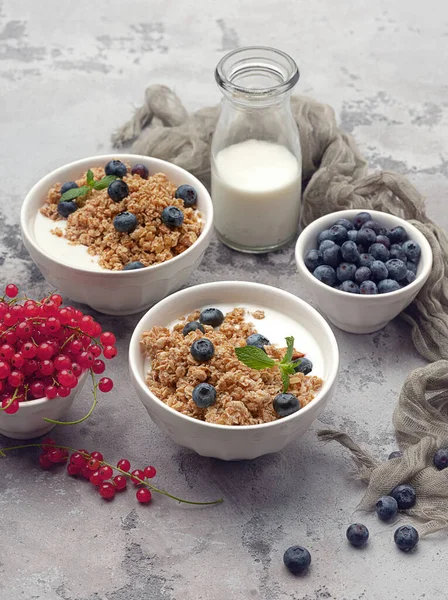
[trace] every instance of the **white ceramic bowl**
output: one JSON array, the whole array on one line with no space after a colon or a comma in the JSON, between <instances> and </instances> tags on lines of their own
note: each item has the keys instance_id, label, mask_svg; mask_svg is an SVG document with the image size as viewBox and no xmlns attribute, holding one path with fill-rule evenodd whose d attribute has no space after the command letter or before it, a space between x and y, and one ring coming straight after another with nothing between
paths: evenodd
<instances>
[{"instance_id":1,"label":"white ceramic bowl","mask_svg":"<svg viewBox=\"0 0 448 600\"><path fill-rule=\"evenodd\" d=\"M57 397L51 400L47 398L36 399L21 403L18 411L14 415L7 414L3 411L0 411L0 434L13 439L32 439L44 435L54 428L54 424L44 421L44 418L49 418L55 420L66 420L67 415L76 397L83 387L88 370L81 375L81 377L78 384L66 398Z\"/></svg>"},{"instance_id":2,"label":"white ceramic bowl","mask_svg":"<svg viewBox=\"0 0 448 600\"><path fill-rule=\"evenodd\" d=\"M374 219L378 221L388 229L401 225L408 231L409 238L419 243L422 251L418 266L416 279L409 285L399 290L385 294L371 295L352 294L335 289L317 280L307 268L304 262L304 257L309 250L317 247L317 237L320 232L330 227L338 219L342 218L353 219L362 209L336 211L317 219L305 228L300 235L296 245L295 254L298 271L314 298L318 307L332 323L342 330L352 333L363 334L374 332L382 328L408 306L416 296L428 278L432 265L432 253L431 248L427 240L421 232L407 221L387 213L366 209Z\"/></svg>"},{"instance_id":3,"label":"white ceramic bowl","mask_svg":"<svg viewBox=\"0 0 448 600\"><path fill-rule=\"evenodd\" d=\"M21 225L23 241L32 258L47 281L61 293L75 301L86 304L100 312L113 315L121 315L137 313L147 308L185 284L193 270L198 266L202 259L212 235L213 209L210 195L198 179L180 167L162 160L138 155L116 153L82 159L68 164L53 171L40 180L27 195L21 208ZM56 182L63 182L79 178L90 167L104 166L111 159L118 159L131 164L144 163L151 173L162 172L176 185L187 184L192 185L198 193L197 205L204 221L204 228L198 240L183 253L164 263L136 270L124 271L96 271L75 267L46 253L37 243L34 233L34 217L43 204L48 191Z\"/></svg>"},{"instance_id":4,"label":"white ceramic bowl","mask_svg":"<svg viewBox=\"0 0 448 600\"><path fill-rule=\"evenodd\" d=\"M139 397L154 422L177 443L195 451L200 455L227 460L252 459L265 454L280 451L295 439L301 436L322 411L334 392L339 360L337 343L331 329L318 312L302 300L291 294L274 287L246 282L219 282L195 286L181 291L163 300L147 312L138 324L132 336L129 351L129 360L131 379ZM158 399L145 385L145 373L147 364L140 348L141 334L156 325L166 326L199 308L227 303L234 307L246 305L273 310L291 319L312 336L322 358L324 385L315 398L305 407L292 415L267 424L247 426L229 426L207 423L179 413ZM284 340L270 339L275 343L280 343ZM305 347L299 346L302 351L308 351ZM259 321L259 331L264 321Z\"/></svg>"}]
</instances>

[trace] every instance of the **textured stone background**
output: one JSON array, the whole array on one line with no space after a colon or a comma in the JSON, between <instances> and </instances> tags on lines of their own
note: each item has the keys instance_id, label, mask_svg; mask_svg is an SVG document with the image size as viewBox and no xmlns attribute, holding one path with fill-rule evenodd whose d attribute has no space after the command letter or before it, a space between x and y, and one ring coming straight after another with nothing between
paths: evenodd
<instances>
[{"instance_id":1,"label":"textured stone background","mask_svg":"<svg viewBox=\"0 0 448 600\"><path fill-rule=\"evenodd\" d=\"M390 416L407 372L423 363L413 350L406 327L395 321L380 333L359 337L335 331L341 350L340 390L329 408L308 434L284 452L247 463L229 464L201 458L175 445L152 424L130 387L125 356L129 336L139 316L124 319L101 317L104 326L118 332L121 356L113 366L115 392L103 400L92 418L80 427L55 431L58 441L101 451L113 461L125 455L137 464L154 463L159 471L158 482L174 492L199 500L225 496L222 507L203 509L188 508L159 497L148 507L138 506L130 492L106 504L86 483L68 478L63 471L45 474L36 467L36 453L21 451L1 462L0 495L1 512L0 593L1 600L299 600L441 599L446 597L446 535L423 539L416 555L399 554L392 541L393 528L379 523L373 517L353 515L363 487L349 479L349 460L337 446L322 446L315 439L315 430L325 425L343 428L384 458L395 447ZM50 170L70 160L110 150L109 135L141 101L146 84L159 81L174 87L191 110L219 101L212 70L224 52L238 45L262 44L280 47L298 60L302 76L298 91L332 104L344 129L354 135L374 169L383 168L404 172L428 199L428 211L443 225L448 225L445 203L448 190L448 88L447 81L448 7L442 0L319 1L255 0L218 2L169 0L94 0L6 0L0 3L0 55L2 159L0 254L3 284L13 279L32 295L48 290L21 244L18 221L21 202L29 187ZM263 259L241 256L214 242L189 285L217 279L253 279L278 286L307 298L295 274L292 247ZM296 580L282 566L283 549L296 542L306 545L314 556L309 576ZM345 528L355 519L365 520L373 534L368 548L357 552L345 544ZM91 401L87 385L71 415L82 416Z\"/></svg>"}]
</instances>

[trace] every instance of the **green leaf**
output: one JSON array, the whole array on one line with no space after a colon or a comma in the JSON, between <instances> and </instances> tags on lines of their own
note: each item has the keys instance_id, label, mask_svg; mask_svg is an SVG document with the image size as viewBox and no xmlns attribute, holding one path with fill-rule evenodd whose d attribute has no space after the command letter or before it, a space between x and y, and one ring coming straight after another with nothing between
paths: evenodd
<instances>
[{"instance_id":1,"label":"green leaf","mask_svg":"<svg viewBox=\"0 0 448 600\"><path fill-rule=\"evenodd\" d=\"M275 360L269 357L264 351L259 348L252 346L244 346L246 347L235 348L235 352L239 360L248 367L253 369L260 370L265 368L269 368L277 364Z\"/></svg>"},{"instance_id":2,"label":"green leaf","mask_svg":"<svg viewBox=\"0 0 448 600\"><path fill-rule=\"evenodd\" d=\"M61 196L60 201L65 201L74 199L85 195L90 191L90 187L88 186L82 186L78 188L73 188L67 191Z\"/></svg>"},{"instance_id":3,"label":"green leaf","mask_svg":"<svg viewBox=\"0 0 448 600\"><path fill-rule=\"evenodd\" d=\"M93 173L89 168L86 175L87 183L91 188L94 182L94 177Z\"/></svg>"},{"instance_id":4,"label":"green leaf","mask_svg":"<svg viewBox=\"0 0 448 600\"><path fill-rule=\"evenodd\" d=\"M104 176L101 180L97 181L93 184L93 189L97 190L101 190L107 188L113 181L117 179L117 176L113 175Z\"/></svg>"},{"instance_id":5,"label":"green leaf","mask_svg":"<svg viewBox=\"0 0 448 600\"><path fill-rule=\"evenodd\" d=\"M287 345L287 349L285 354L281 361L282 364L292 363L291 362L294 350L294 337L290 336L285 338Z\"/></svg>"},{"instance_id":6,"label":"green leaf","mask_svg":"<svg viewBox=\"0 0 448 600\"><path fill-rule=\"evenodd\" d=\"M286 393L289 388L289 375L285 372L283 368L280 368L283 385L283 393Z\"/></svg>"},{"instance_id":7,"label":"green leaf","mask_svg":"<svg viewBox=\"0 0 448 600\"><path fill-rule=\"evenodd\" d=\"M280 363L279 365L282 370L289 375L293 375L295 372L294 364L293 363L283 364Z\"/></svg>"}]
</instances>

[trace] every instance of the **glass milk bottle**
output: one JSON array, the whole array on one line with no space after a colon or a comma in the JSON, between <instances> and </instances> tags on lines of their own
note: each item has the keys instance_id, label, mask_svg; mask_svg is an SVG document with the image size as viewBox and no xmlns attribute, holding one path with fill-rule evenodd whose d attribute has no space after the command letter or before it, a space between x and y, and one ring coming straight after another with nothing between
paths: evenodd
<instances>
[{"instance_id":1,"label":"glass milk bottle","mask_svg":"<svg viewBox=\"0 0 448 600\"><path fill-rule=\"evenodd\" d=\"M291 112L290 94L299 78L298 68L293 59L281 51L265 47L249 47L233 50L219 62L215 72L215 78L224 96L221 112L212 141L211 160L211 186L214 209L214 223L219 239L230 247L243 252L260 253L274 250L288 243L297 235L300 212L301 188L301 152L298 128Z\"/></svg>"}]
</instances>

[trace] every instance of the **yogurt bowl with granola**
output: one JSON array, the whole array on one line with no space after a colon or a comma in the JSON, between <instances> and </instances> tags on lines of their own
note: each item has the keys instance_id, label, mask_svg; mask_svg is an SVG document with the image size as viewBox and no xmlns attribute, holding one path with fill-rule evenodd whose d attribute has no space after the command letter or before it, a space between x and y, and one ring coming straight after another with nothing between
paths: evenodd
<instances>
[{"instance_id":1,"label":"yogurt bowl with granola","mask_svg":"<svg viewBox=\"0 0 448 600\"><path fill-rule=\"evenodd\" d=\"M113 315L130 314L142 311L182 286L200 262L210 241L212 231L213 211L211 200L206 188L192 175L176 165L154 158L128 154L115 154L87 158L71 163L53 171L38 182L26 196L21 210L21 225L23 241L32 258L48 282L73 300L87 304L100 312Z\"/></svg>"},{"instance_id":2,"label":"yogurt bowl with granola","mask_svg":"<svg viewBox=\"0 0 448 600\"><path fill-rule=\"evenodd\" d=\"M264 454L279 451L304 433L324 408L334 392L338 367L338 347L332 331L324 319L307 303L288 292L269 286L247 282L217 282L192 287L176 293L160 302L147 312L136 327L130 343L129 358L131 377L138 395L151 417L174 441L203 455L228 460L252 459Z\"/></svg>"}]
</instances>

